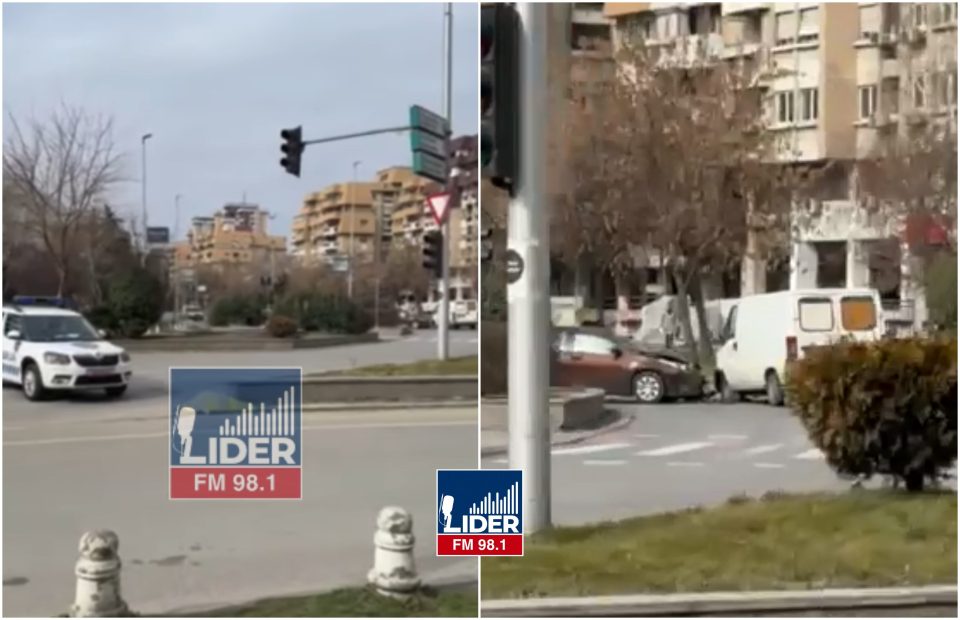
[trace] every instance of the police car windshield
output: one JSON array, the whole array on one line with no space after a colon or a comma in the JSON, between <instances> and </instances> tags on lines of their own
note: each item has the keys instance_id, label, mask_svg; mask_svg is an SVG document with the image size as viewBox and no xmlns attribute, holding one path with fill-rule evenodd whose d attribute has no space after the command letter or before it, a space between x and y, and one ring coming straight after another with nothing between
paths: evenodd
<instances>
[{"instance_id":1,"label":"police car windshield","mask_svg":"<svg viewBox=\"0 0 960 620\"><path fill-rule=\"evenodd\" d=\"M29 341L38 342L94 341L100 339L94 328L82 316L60 315L29 315L23 317L25 332L25 339Z\"/></svg>"}]
</instances>

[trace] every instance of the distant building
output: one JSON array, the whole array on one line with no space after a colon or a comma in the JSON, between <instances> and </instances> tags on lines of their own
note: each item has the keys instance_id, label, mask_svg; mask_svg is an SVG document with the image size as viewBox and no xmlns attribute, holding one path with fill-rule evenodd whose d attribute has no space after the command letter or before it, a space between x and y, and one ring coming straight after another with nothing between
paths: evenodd
<instances>
[{"instance_id":1,"label":"distant building","mask_svg":"<svg viewBox=\"0 0 960 620\"><path fill-rule=\"evenodd\" d=\"M186 241L175 243L173 247L175 266L180 269L193 268L203 265L267 264L275 256L286 254L286 241L284 237L271 235L267 232L268 213L255 204L233 203L226 205L211 217L193 217Z\"/></svg>"}]
</instances>

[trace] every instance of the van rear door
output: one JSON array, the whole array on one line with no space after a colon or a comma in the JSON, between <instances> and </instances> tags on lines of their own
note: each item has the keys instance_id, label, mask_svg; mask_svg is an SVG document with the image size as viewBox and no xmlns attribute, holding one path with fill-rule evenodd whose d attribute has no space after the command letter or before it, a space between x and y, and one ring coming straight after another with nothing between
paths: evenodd
<instances>
[{"instance_id":1,"label":"van rear door","mask_svg":"<svg viewBox=\"0 0 960 620\"><path fill-rule=\"evenodd\" d=\"M880 310L877 296L865 293L841 294L838 299L840 323L839 328L841 335L864 341L874 340L879 337L882 331L880 324Z\"/></svg>"}]
</instances>

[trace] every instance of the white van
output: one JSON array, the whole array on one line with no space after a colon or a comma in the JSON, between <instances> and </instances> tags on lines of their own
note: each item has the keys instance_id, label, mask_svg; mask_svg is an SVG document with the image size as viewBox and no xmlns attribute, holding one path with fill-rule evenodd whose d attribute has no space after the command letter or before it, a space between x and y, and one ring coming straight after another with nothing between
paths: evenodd
<instances>
[{"instance_id":1,"label":"white van","mask_svg":"<svg viewBox=\"0 0 960 620\"><path fill-rule=\"evenodd\" d=\"M744 297L729 309L722 336L723 343L718 351L716 384L725 400L736 400L744 393L766 393L769 404L782 405L784 398L783 379L787 362L801 358L806 347L829 344L843 338L867 341L880 339L883 334L880 299L877 290L865 288L817 289L780 292Z\"/></svg>"}]
</instances>

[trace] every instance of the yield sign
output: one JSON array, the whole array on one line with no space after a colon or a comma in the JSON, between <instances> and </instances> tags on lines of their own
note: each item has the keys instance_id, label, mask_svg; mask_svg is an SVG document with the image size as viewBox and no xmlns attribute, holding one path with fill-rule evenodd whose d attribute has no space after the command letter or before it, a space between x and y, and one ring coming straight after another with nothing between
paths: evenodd
<instances>
[{"instance_id":1,"label":"yield sign","mask_svg":"<svg viewBox=\"0 0 960 620\"><path fill-rule=\"evenodd\" d=\"M437 193L427 197L427 201L438 227L442 225L446 219L450 200L450 193Z\"/></svg>"}]
</instances>

